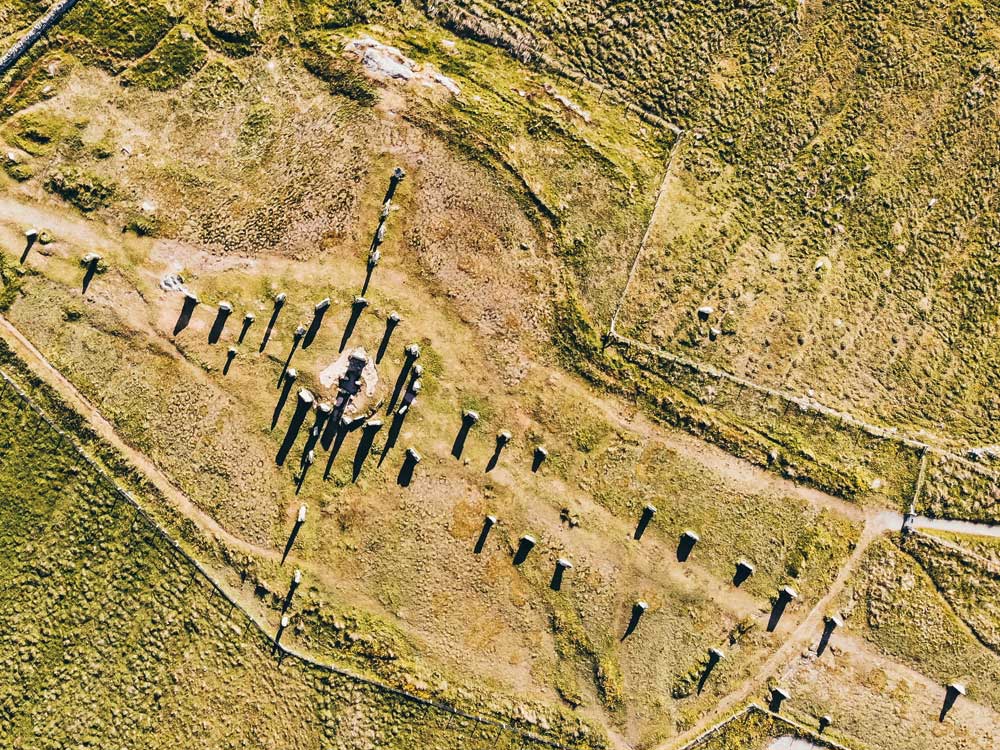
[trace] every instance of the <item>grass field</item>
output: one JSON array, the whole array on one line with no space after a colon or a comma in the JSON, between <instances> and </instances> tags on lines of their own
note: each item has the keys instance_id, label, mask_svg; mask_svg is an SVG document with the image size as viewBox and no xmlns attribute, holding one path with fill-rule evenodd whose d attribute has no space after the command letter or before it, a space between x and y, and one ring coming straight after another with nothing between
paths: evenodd
<instances>
[{"instance_id":1,"label":"grass field","mask_svg":"<svg viewBox=\"0 0 1000 750\"><path fill-rule=\"evenodd\" d=\"M286 643L371 677L582 746L651 748L676 741L748 681L762 700L767 659L813 615L881 508L906 509L924 468L920 513L996 520L995 489L988 469L921 450L664 358L661 350L725 369L955 449L992 440L991 200L994 14L972 3L837 4L599 8L578 0L565 7L504 2L476 8L492 24L475 31L445 6L295 0L290 3L84 1L8 78L0 96L0 311L148 465L127 473L158 518L269 628L275 628L293 566L305 572ZM180 586L185 567L107 508L106 490L57 450L38 451L32 430L0 429L10 446L12 498L42 477L39 498L7 503L11 590L32 596L10 605L20 671L0 712L12 741L140 742L149 733L183 746L263 745L441 747L493 745L493 738L288 660L277 666L259 635L240 639L204 589ZM931 734L923 725L935 682L968 681L970 702L998 710L994 565L978 543L954 549L924 538L876 540L838 600L857 648L778 666L796 694L789 715L812 727L832 690L838 742L888 750L893 733L872 728L880 709L900 715L910 747L935 749L958 739L986 749L989 720L959 705L956 721ZM299 387L333 402L336 364L358 346L369 356L353 429L309 441L315 412L291 429ZM757 712L706 747L754 750L788 728ZM406 170L388 213L381 260L366 284L366 259L392 169ZM404 345L419 344L422 390L403 421L393 411L408 383ZM650 235L622 304L617 331L650 347L602 340L651 216ZM799 594L773 633L765 628L777 589L790 584ZM911 710L863 665L873 655L891 685L914 684ZM22 27L30 2L0 16L0 37ZM684 134L637 117L627 100L681 125ZM196 716L218 706L257 718L228 730L223 715ZM596 85L557 74L538 50L587 75ZM287 537L302 503L310 515L282 565ZM634 529L647 502L659 510L640 541ZM623 636L637 600L650 604L634 634ZM521 565L511 561L525 533L538 543ZM24 628L49 606L59 611L52 627ZM403 318L375 364L391 312ZM739 558L756 567L740 587L732 581ZM573 563L556 591L552 573L560 557ZM678 548L687 530L700 536L688 560ZM73 429L90 451L97 444L77 416ZM710 647L727 653L704 682ZM87 726L72 698L90 690ZM680 425L748 463L673 430ZM462 411L480 415L461 443ZM188 318L179 284L199 297ZM488 514L500 520L476 550ZM423 457L407 477L406 448ZM266 335L279 293L288 297ZM24 230L42 232L26 254ZM674 151L658 210L653 204ZM220 302L234 311L220 328ZM498 454L498 432L514 435Z\"/></svg>"},{"instance_id":2,"label":"grass field","mask_svg":"<svg viewBox=\"0 0 1000 750\"><path fill-rule=\"evenodd\" d=\"M871 13L857 3L800 3L797 36L787 37L766 78L766 93L755 96L745 84L756 80L744 61L733 86L719 79L715 100L729 104L730 115L711 114L696 121L702 137L686 139L677 157L651 240L619 320L621 332L799 393L811 390L820 402L957 447L993 442L992 331L996 324L991 283L991 191L979 187L995 167L995 103L991 67L996 57L997 26L994 15L972 2L896 3ZM707 321L700 321L694 310L707 304L715 309ZM710 340L709 327L724 332Z\"/></svg>"},{"instance_id":3,"label":"grass field","mask_svg":"<svg viewBox=\"0 0 1000 750\"><path fill-rule=\"evenodd\" d=\"M360 681L273 653L273 644L241 610L234 608L180 552L101 475L8 386L0 403L0 418L5 427L0 473L5 498L0 529L4 599L2 610L5 671L0 732L8 748L55 747L66 742L100 745L110 742L141 743L144 747L232 747L247 742L303 748L334 747L454 747L459 738L463 747L545 747L515 732L453 716Z\"/></svg>"}]
</instances>

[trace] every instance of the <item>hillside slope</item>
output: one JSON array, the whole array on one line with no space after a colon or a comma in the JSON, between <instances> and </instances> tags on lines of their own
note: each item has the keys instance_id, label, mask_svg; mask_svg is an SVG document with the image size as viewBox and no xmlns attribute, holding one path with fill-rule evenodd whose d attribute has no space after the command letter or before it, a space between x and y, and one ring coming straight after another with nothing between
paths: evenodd
<instances>
[{"instance_id":1,"label":"hillside slope","mask_svg":"<svg viewBox=\"0 0 1000 750\"><path fill-rule=\"evenodd\" d=\"M867 4L850 2L803 5L798 33L788 39L766 78L744 74L746 61L732 60L731 75L715 76L718 101L694 126L680 149L650 243L626 298L618 331L721 366L764 383L801 392L812 389L820 401L880 423L938 435L941 443L958 446L996 442L998 305L996 184L1000 153L996 76L1000 35L995 12L969 2ZM702 322L694 311L706 304L715 310Z\"/></svg>"}]
</instances>

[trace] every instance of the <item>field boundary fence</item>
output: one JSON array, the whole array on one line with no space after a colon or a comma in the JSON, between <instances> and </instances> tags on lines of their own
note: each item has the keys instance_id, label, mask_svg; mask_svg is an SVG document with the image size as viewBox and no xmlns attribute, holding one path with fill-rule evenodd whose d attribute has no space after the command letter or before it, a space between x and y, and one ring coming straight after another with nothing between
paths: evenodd
<instances>
[{"instance_id":1,"label":"field boundary fence","mask_svg":"<svg viewBox=\"0 0 1000 750\"><path fill-rule=\"evenodd\" d=\"M771 443L786 449L791 457L814 463L813 474L789 477L803 480L851 499L879 489L860 485L856 479L874 480L904 468L910 481L898 485L888 497L902 509L914 501L921 503L917 510L933 516L988 521L1000 521L1000 474L990 465L915 438L895 428L882 427L826 405L811 397L767 386L696 360L622 336L612 328L605 337L605 345L648 376L717 412L722 420L743 431L762 448ZM761 465L773 465L773 458L764 451L724 444L732 452ZM714 442L721 442L710 434L705 437Z\"/></svg>"},{"instance_id":2,"label":"field boundary fence","mask_svg":"<svg viewBox=\"0 0 1000 750\"><path fill-rule=\"evenodd\" d=\"M827 748L831 750L848 750L848 748L825 737L821 737L814 731L786 717L768 710L755 703L750 703L739 711L707 729L678 750L696 750L704 745L717 735L725 730L732 723L752 714L766 715L778 724L782 724L799 735L805 735L810 743L819 748Z\"/></svg>"}]
</instances>

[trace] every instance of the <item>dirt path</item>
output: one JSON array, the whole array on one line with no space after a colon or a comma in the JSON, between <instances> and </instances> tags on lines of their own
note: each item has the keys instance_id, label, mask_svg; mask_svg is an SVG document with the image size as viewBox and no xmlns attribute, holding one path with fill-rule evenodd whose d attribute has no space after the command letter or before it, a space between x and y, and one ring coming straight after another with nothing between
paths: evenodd
<instances>
[{"instance_id":1,"label":"dirt path","mask_svg":"<svg viewBox=\"0 0 1000 750\"><path fill-rule=\"evenodd\" d=\"M193 521L206 536L220 540L237 549L268 559L281 559L276 550L252 544L233 535L200 508L142 453L134 449L119 437L112 424L106 420L96 407L85 398L69 380L65 378L19 330L4 317L0 315L0 335L25 362L66 400L75 410L81 414L100 437L128 459L178 510Z\"/></svg>"},{"instance_id":2,"label":"dirt path","mask_svg":"<svg viewBox=\"0 0 1000 750\"><path fill-rule=\"evenodd\" d=\"M863 507L817 489L800 484L729 453L719 447L680 430L657 423L636 407L607 397L599 398L591 395L591 404L613 424L643 437L656 439L681 456L740 486L741 490L756 493L771 493L801 499L818 509L831 509L856 522L863 522L872 516L872 511L866 511ZM897 514L899 520L898 529L902 522L902 516Z\"/></svg>"},{"instance_id":3,"label":"dirt path","mask_svg":"<svg viewBox=\"0 0 1000 750\"><path fill-rule=\"evenodd\" d=\"M822 629L822 621L831 603L842 590L869 546L884 531L881 514L873 514L872 520L867 521L857 546L841 568L836 578L826 593L784 642L767 660L754 677L747 681L737 690L724 697L710 713L703 716L700 722L684 734L665 743L662 748L682 747L717 723L737 706L749 700L754 693L763 688L768 679L777 673L814 640L818 637Z\"/></svg>"},{"instance_id":4,"label":"dirt path","mask_svg":"<svg viewBox=\"0 0 1000 750\"><path fill-rule=\"evenodd\" d=\"M75 388L11 322L0 314L0 335L29 366L38 375L78 412L98 435L122 455L150 481L178 511L193 522L205 539L218 541L237 551L277 563L282 560L282 550L253 544L228 531L181 490L143 453L133 448L118 435L113 426L88 399ZM328 590L337 591L350 605L387 615L387 609L375 598L353 596L345 590L336 576L326 569L298 559L293 549L286 561L287 566L301 568L309 579L322 583ZM255 608L245 595L222 582L217 570L202 563L206 570L213 570L214 579L247 609L258 609L257 618L264 622L268 616L267 610Z\"/></svg>"}]
</instances>

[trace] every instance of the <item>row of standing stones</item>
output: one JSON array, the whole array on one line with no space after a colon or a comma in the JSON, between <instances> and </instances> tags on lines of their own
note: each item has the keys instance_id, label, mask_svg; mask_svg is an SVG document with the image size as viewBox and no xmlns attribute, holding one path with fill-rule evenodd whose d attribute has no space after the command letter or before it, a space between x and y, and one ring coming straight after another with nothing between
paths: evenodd
<instances>
[{"instance_id":1,"label":"row of standing stones","mask_svg":"<svg viewBox=\"0 0 1000 750\"><path fill-rule=\"evenodd\" d=\"M341 378L334 403L318 403L309 389L300 389L297 395L298 405L286 433L285 446L293 443L309 410L317 412L300 462L301 468L296 494L300 490L308 469L315 461L315 444L331 424L336 426L332 431L340 435L358 425L344 414L360 386L361 372L368 361L364 353L351 353L345 375ZM370 305L365 296L380 260L392 199L406 172L397 167L392 174L369 250L362 293L355 297L340 349L344 349L363 310ZM388 450L421 390L420 346L413 342L404 348L404 362L398 383L409 382L400 400L398 384L389 411L400 401L384 452ZM278 381L286 385L275 411L274 426L298 372L289 366L297 348L311 344L332 301L327 297L315 305L312 326L296 326L292 346ZM788 604L799 598L791 586L782 586L774 597L766 630L774 632ZM290 621L288 610L302 579L302 571L296 567L282 606L280 623L274 638L276 650ZM451 451L454 458L461 459L468 434L479 421L478 412L464 409L460 428ZM80 258L84 273L82 286L85 293L95 275L106 270L101 255L91 252ZM234 308L228 301L218 303L216 317L209 334L209 343L217 343ZM195 293L184 288L184 303L173 334L185 329L200 301ZM407 487L422 456L413 446L406 449L398 484ZM676 557L681 564L687 561L701 537L687 529L681 535ZM631 616L621 638L622 642L634 632L650 606L645 600L634 601ZM826 616L816 654L823 654L834 631L844 623L838 615ZM528 533L521 536L511 562L520 566L537 545L537 539ZM376 356L376 364L383 358L394 330L403 320L395 310L387 318L385 331ZM281 293L275 296L272 314L259 349L263 353L288 295ZM947 686L945 700L938 719L942 722L958 697L966 695L965 685L953 682ZM487 473L497 466L504 448L513 440L512 434L504 429L495 436L495 450L486 467ZM560 592L565 574L574 567L568 558L558 557L549 588ZM26 244L20 260L23 265L35 243L49 241L48 234L33 227L25 231ZM306 518L308 506L301 504L282 557L284 563ZM500 522L496 515L487 515L473 550L476 555L482 552L492 528ZM699 687L703 686L715 666L726 657L722 649L710 647ZM732 584L738 587L754 573L754 566L743 558L736 562ZM633 536L639 541L658 510L649 503L644 507ZM790 696L788 688L777 686L770 692L769 709L777 714ZM362 419L363 443L369 444L384 423L378 419ZM531 470L536 473L549 455L543 444L534 446ZM254 313L246 312L237 341L241 345L255 320ZM229 346L222 374L228 374L239 347ZM820 733L833 723L828 714L818 718ZM285 459L280 451L278 464Z\"/></svg>"}]
</instances>

